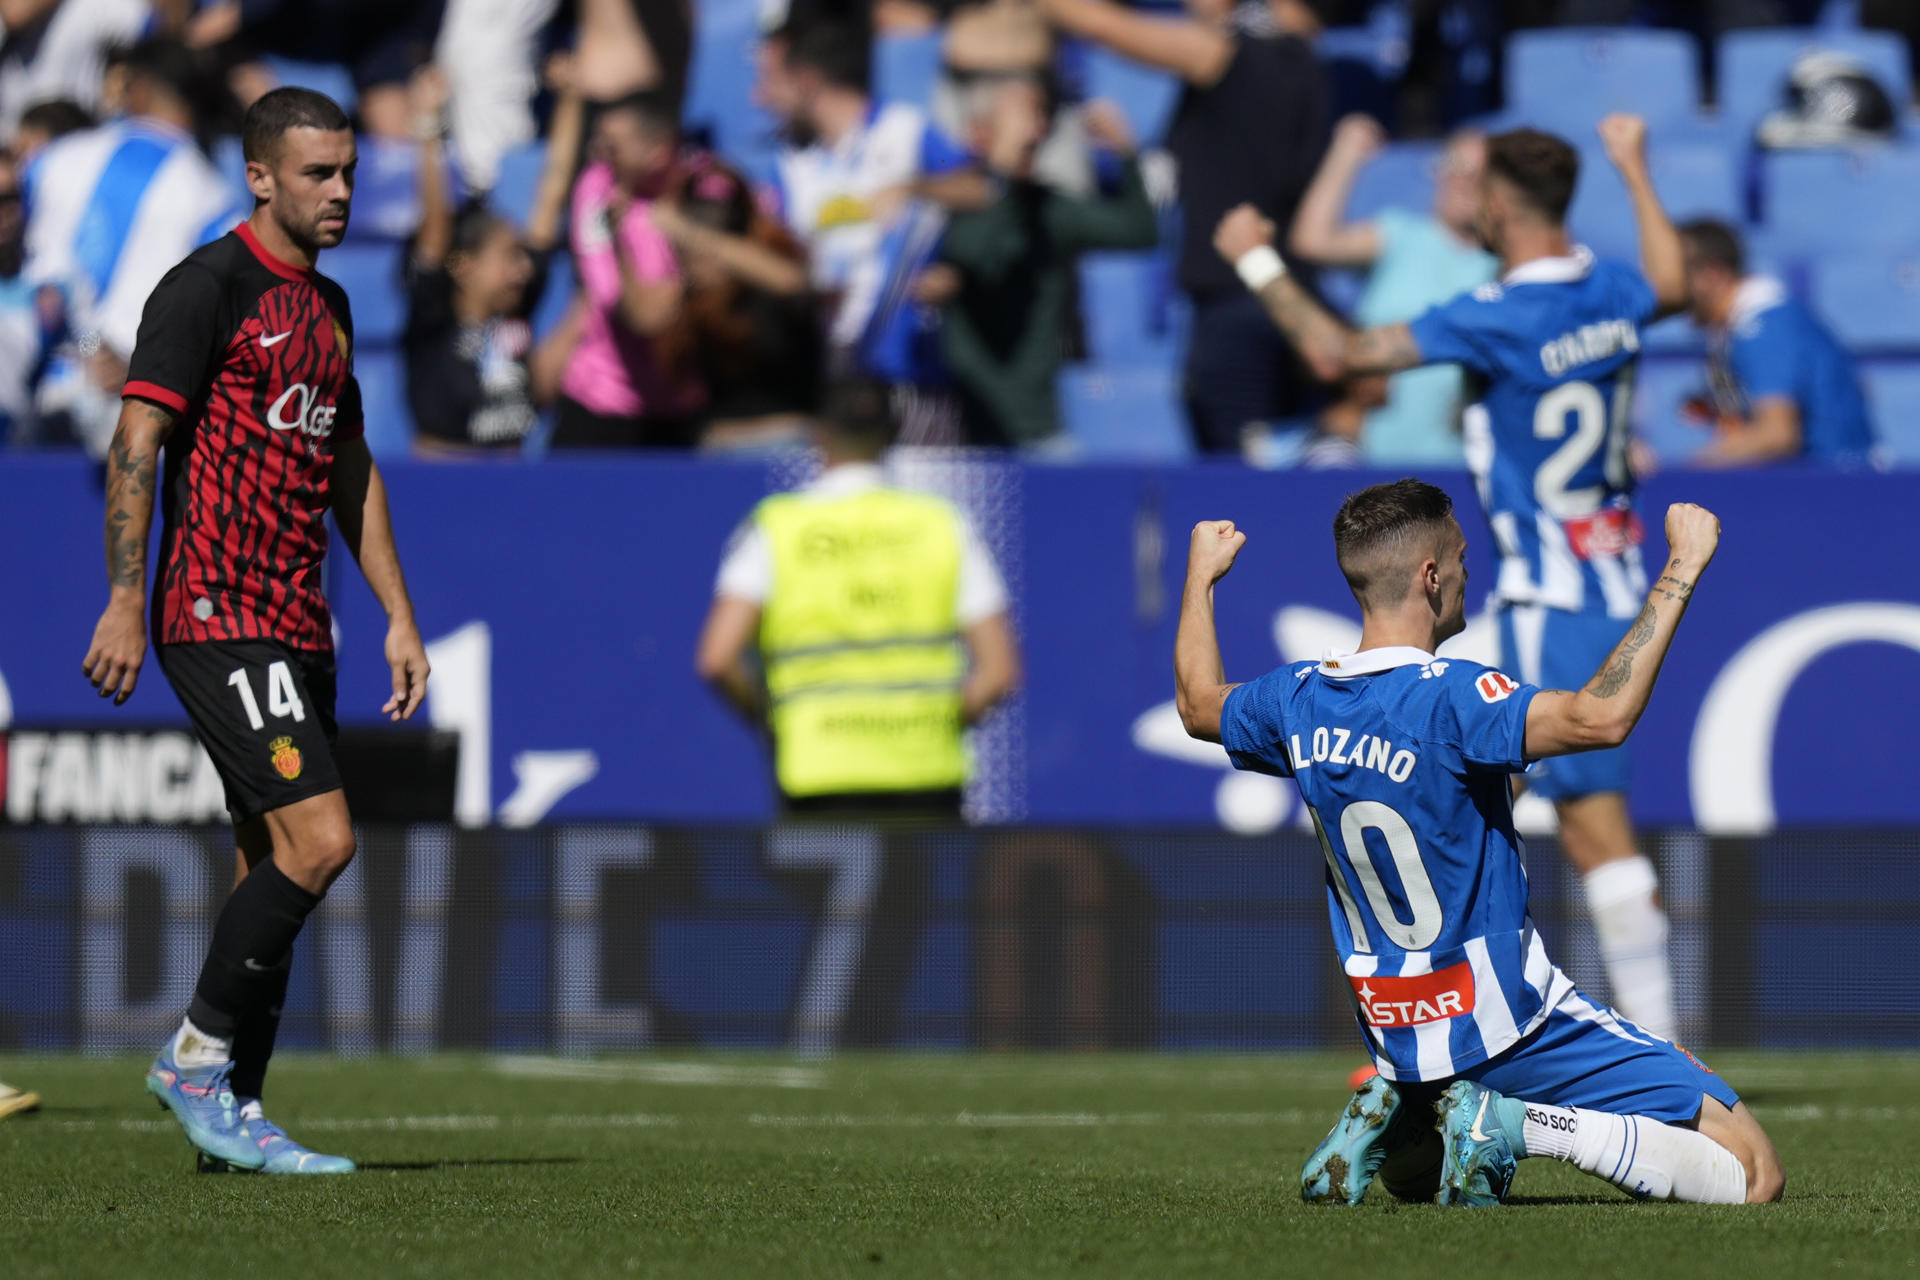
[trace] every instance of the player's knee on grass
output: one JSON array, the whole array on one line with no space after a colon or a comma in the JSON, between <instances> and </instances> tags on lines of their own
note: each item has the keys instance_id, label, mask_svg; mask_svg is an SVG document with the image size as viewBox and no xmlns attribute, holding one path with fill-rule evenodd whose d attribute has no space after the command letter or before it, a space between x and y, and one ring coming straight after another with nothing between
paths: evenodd
<instances>
[{"instance_id":1,"label":"player's knee on grass","mask_svg":"<svg viewBox=\"0 0 1920 1280\"><path fill-rule=\"evenodd\" d=\"M1734 1154L1741 1162L1747 1177L1747 1199L1749 1203L1771 1203L1782 1199L1785 1183L1784 1170L1770 1138L1743 1102L1730 1109L1716 1099L1705 1096L1697 1130Z\"/></svg>"}]
</instances>

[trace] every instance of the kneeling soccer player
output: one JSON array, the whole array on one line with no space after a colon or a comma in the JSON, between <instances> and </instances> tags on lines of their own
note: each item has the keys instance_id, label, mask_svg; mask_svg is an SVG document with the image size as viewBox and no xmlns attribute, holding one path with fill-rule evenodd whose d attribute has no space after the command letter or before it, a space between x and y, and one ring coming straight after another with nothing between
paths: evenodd
<instances>
[{"instance_id":1,"label":"kneeling soccer player","mask_svg":"<svg viewBox=\"0 0 1920 1280\"><path fill-rule=\"evenodd\" d=\"M1438 1111L1439 1141L1426 1186L1441 1204L1490 1205L1505 1199L1519 1158L1542 1155L1567 1161L1639 1197L1711 1204L1778 1200L1784 1177L1770 1140L1733 1090L1690 1054L1584 997L1550 960L1530 921L1520 839L1513 826L1509 777L1537 759L1620 745L1645 709L1666 650L1720 536L1716 518L1696 505L1674 504L1665 517L1670 556L1635 623L1591 681L1579 692L1540 690L1475 663L1436 659L1437 646L1464 628L1466 541L1445 492L1411 478L1352 494L1333 522L1337 560L1364 614L1359 652L1285 666L1243 686L1226 683L1215 632L1212 593L1247 539L1229 520L1195 527L1176 646L1178 705L1189 734L1225 745L1236 767L1295 778L1326 852L1332 932L1379 1075L1360 1090L1302 1171L1304 1198L1357 1204L1390 1154L1414 1155L1392 1190L1404 1195L1419 1173L1418 1141L1432 1130L1413 1116L1422 1102Z\"/></svg>"}]
</instances>

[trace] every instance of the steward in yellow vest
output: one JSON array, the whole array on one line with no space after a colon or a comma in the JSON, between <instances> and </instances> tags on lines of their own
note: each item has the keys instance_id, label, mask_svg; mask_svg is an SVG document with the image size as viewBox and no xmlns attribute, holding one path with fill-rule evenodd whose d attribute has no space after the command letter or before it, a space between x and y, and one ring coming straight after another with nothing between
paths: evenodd
<instances>
[{"instance_id":1,"label":"steward in yellow vest","mask_svg":"<svg viewBox=\"0 0 1920 1280\"><path fill-rule=\"evenodd\" d=\"M829 420L816 432L826 466L821 478L800 491L770 497L757 506L728 549L696 661L699 670L731 703L771 731L776 781L788 811L888 812L956 816L969 767L963 731L1016 687L1019 664L999 573L962 516L943 499L888 487L877 460L892 437L887 391L880 383L837 384L829 394ZM747 659L757 651L758 673Z\"/></svg>"}]
</instances>

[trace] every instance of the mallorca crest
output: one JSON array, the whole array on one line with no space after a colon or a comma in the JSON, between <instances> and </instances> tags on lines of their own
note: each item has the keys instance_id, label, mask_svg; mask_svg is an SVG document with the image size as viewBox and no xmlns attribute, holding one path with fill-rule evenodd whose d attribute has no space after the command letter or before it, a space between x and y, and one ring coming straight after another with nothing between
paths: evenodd
<instances>
[{"instance_id":1,"label":"mallorca crest","mask_svg":"<svg viewBox=\"0 0 1920 1280\"><path fill-rule=\"evenodd\" d=\"M293 745L290 737L283 736L272 740L269 745L272 764L283 779L290 781L296 780L300 776L303 766L302 755L298 748Z\"/></svg>"}]
</instances>

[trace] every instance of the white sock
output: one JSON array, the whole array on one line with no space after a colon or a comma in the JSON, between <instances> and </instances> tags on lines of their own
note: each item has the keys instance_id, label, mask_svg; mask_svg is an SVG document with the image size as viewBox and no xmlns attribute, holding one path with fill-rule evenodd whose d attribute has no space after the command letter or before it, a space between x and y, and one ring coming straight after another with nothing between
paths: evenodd
<instances>
[{"instance_id":1,"label":"white sock","mask_svg":"<svg viewBox=\"0 0 1920 1280\"><path fill-rule=\"evenodd\" d=\"M1655 900L1657 877L1652 862L1642 854L1603 864L1583 876L1586 899L1611 989L1613 1007L1628 1019L1660 1037L1671 1040L1676 1032L1671 979L1667 950L1669 927L1667 917Z\"/></svg>"},{"instance_id":2,"label":"white sock","mask_svg":"<svg viewBox=\"0 0 1920 1280\"><path fill-rule=\"evenodd\" d=\"M1527 1102L1524 1141L1527 1155L1558 1158L1618 1186L1635 1197L1705 1204L1740 1204L1746 1202L1746 1171L1735 1154L1698 1132L1646 1118Z\"/></svg>"},{"instance_id":3,"label":"white sock","mask_svg":"<svg viewBox=\"0 0 1920 1280\"><path fill-rule=\"evenodd\" d=\"M174 1038L172 1049L174 1059L181 1067L198 1068L219 1066L231 1060L231 1041L212 1036L195 1026L190 1019L184 1019Z\"/></svg>"}]
</instances>

